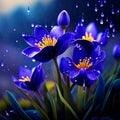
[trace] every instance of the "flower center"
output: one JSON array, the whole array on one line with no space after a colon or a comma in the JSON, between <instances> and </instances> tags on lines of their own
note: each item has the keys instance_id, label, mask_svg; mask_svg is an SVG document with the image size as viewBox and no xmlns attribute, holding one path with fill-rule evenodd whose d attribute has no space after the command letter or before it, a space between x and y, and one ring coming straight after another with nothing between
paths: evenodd
<instances>
[{"instance_id":1,"label":"flower center","mask_svg":"<svg viewBox=\"0 0 120 120\"><path fill-rule=\"evenodd\" d=\"M81 69L82 68L86 68L87 69L91 67L92 66L92 62L91 64L90 61L91 57L89 58L83 59L83 61L80 61L80 63L76 65L75 63L76 68Z\"/></svg>"},{"instance_id":2,"label":"flower center","mask_svg":"<svg viewBox=\"0 0 120 120\"><path fill-rule=\"evenodd\" d=\"M43 40L37 43L35 43L35 47L36 46L41 49L42 49L48 46L55 46L55 45L57 42L56 38L52 38L48 35L47 37L46 35L41 39Z\"/></svg>"},{"instance_id":3,"label":"flower center","mask_svg":"<svg viewBox=\"0 0 120 120\"><path fill-rule=\"evenodd\" d=\"M86 40L91 42L95 41L92 35L92 33L87 33L86 31L85 36L82 36L82 40Z\"/></svg>"},{"instance_id":4,"label":"flower center","mask_svg":"<svg viewBox=\"0 0 120 120\"><path fill-rule=\"evenodd\" d=\"M30 82L30 79L27 75L26 77L22 76L21 79L18 80L21 82Z\"/></svg>"}]
</instances>

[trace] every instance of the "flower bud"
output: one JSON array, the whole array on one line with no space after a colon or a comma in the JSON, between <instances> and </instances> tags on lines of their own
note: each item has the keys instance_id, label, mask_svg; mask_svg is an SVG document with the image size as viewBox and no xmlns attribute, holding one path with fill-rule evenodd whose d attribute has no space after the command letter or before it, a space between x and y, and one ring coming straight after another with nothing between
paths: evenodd
<instances>
[{"instance_id":1,"label":"flower bud","mask_svg":"<svg viewBox=\"0 0 120 120\"><path fill-rule=\"evenodd\" d=\"M116 44L114 47L113 51L113 55L116 60L120 60L120 44Z\"/></svg>"},{"instance_id":2,"label":"flower bud","mask_svg":"<svg viewBox=\"0 0 120 120\"><path fill-rule=\"evenodd\" d=\"M60 12L58 16L57 21L58 25L60 26L64 29L69 26L70 22L70 17L67 11L65 10L64 10Z\"/></svg>"}]
</instances>

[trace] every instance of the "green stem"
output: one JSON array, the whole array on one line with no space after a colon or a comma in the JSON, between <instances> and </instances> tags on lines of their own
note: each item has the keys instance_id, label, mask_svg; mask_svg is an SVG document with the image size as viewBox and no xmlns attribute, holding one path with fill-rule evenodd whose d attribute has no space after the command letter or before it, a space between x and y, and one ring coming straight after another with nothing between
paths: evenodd
<instances>
[{"instance_id":1,"label":"green stem","mask_svg":"<svg viewBox=\"0 0 120 120\"><path fill-rule=\"evenodd\" d=\"M57 61L57 59L55 58L53 58L56 69L58 78L58 84L61 91L62 93L62 79L60 73L59 67Z\"/></svg>"},{"instance_id":2,"label":"green stem","mask_svg":"<svg viewBox=\"0 0 120 120\"><path fill-rule=\"evenodd\" d=\"M90 87L88 87L86 88L85 99L85 105L86 105L89 99L89 97Z\"/></svg>"}]
</instances>

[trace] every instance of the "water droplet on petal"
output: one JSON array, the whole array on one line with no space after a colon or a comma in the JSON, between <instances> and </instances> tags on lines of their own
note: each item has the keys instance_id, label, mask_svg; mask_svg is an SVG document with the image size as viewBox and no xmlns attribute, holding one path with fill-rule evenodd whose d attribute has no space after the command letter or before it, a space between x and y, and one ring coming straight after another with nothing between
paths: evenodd
<instances>
[{"instance_id":1,"label":"water droplet on petal","mask_svg":"<svg viewBox=\"0 0 120 120\"><path fill-rule=\"evenodd\" d=\"M112 35L113 39L115 36L115 34L113 32Z\"/></svg>"},{"instance_id":2,"label":"water droplet on petal","mask_svg":"<svg viewBox=\"0 0 120 120\"><path fill-rule=\"evenodd\" d=\"M114 29L113 27L112 32L115 32L115 28Z\"/></svg>"},{"instance_id":3,"label":"water droplet on petal","mask_svg":"<svg viewBox=\"0 0 120 120\"><path fill-rule=\"evenodd\" d=\"M36 60L34 59L32 59L32 62L36 62Z\"/></svg>"},{"instance_id":4,"label":"water droplet on petal","mask_svg":"<svg viewBox=\"0 0 120 120\"><path fill-rule=\"evenodd\" d=\"M45 29L46 28L49 26L45 25Z\"/></svg>"},{"instance_id":5,"label":"water droplet on petal","mask_svg":"<svg viewBox=\"0 0 120 120\"><path fill-rule=\"evenodd\" d=\"M102 2L107 3L107 0L105 0Z\"/></svg>"},{"instance_id":6,"label":"water droplet on petal","mask_svg":"<svg viewBox=\"0 0 120 120\"><path fill-rule=\"evenodd\" d=\"M14 27L13 31L15 32L16 30Z\"/></svg>"},{"instance_id":7,"label":"water droplet on petal","mask_svg":"<svg viewBox=\"0 0 120 120\"><path fill-rule=\"evenodd\" d=\"M120 13L120 10L118 8L117 13Z\"/></svg>"},{"instance_id":8,"label":"water droplet on petal","mask_svg":"<svg viewBox=\"0 0 120 120\"><path fill-rule=\"evenodd\" d=\"M110 28L114 27L113 26L112 20L109 25Z\"/></svg>"},{"instance_id":9,"label":"water droplet on petal","mask_svg":"<svg viewBox=\"0 0 120 120\"><path fill-rule=\"evenodd\" d=\"M22 33L22 37L26 36L25 35L25 33Z\"/></svg>"},{"instance_id":10,"label":"water droplet on petal","mask_svg":"<svg viewBox=\"0 0 120 120\"><path fill-rule=\"evenodd\" d=\"M102 1L100 3L100 7L103 7L104 5Z\"/></svg>"},{"instance_id":11,"label":"water droplet on petal","mask_svg":"<svg viewBox=\"0 0 120 120\"><path fill-rule=\"evenodd\" d=\"M84 17L82 15L81 22L84 22Z\"/></svg>"},{"instance_id":12,"label":"water droplet on petal","mask_svg":"<svg viewBox=\"0 0 120 120\"><path fill-rule=\"evenodd\" d=\"M7 52L8 52L8 49L4 50Z\"/></svg>"},{"instance_id":13,"label":"water droplet on petal","mask_svg":"<svg viewBox=\"0 0 120 120\"><path fill-rule=\"evenodd\" d=\"M79 7L77 3L75 7L78 8Z\"/></svg>"},{"instance_id":14,"label":"water droplet on petal","mask_svg":"<svg viewBox=\"0 0 120 120\"><path fill-rule=\"evenodd\" d=\"M16 44L17 43L20 41L16 40Z\"/></svg>"}]
</instances>

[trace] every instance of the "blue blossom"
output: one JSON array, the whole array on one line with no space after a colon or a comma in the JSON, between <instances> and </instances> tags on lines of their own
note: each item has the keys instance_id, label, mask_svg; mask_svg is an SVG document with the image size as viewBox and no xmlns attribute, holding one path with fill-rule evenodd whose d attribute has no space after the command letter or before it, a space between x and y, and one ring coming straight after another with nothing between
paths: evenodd
<instances>
[{"instance_id":1,"label":"blue blossom","mask_svg":"<svg viewBox=\"0 0 120 120\"><path fill-rule=\"evenodd\" d=\"M68 27L70 23L70 17L67 11L66 10L62 10L59 14L57 20L58 25L64 28Z\"/></svg>"},{"instance_id":2,"label":"blue blossom","mask_svg":"<svg viewBox=\"0 0 120 120\"><path fill-rule=\"evenodd\" d=\"M97 29L95 24L96 23L92 22L85 28L82 24L81 26L78 22L78 25L76 26L75 33L76 39L87 40L91 42L95 42L99 44L100 45L106 45L108 41L108 37L107 37L109 33L109 30L107 29L106 28L105 32L103 32L97 33Z\"/></svg>"},{"instance_id":3,"label":"blue blossom","mask_svg":"<svg viewBox=\"0 0 120 120\"><path fill-rule=\"evenodd\" d=\"M74 48L73 53L72 59L68 57L64 58L61 59L60 65L60 69L63 75L65 75L69 77L72 82L78 85L83 86L84 83L86 85L84 86L89 86L93 84L95 80L97 80L102 72L103 70L103 63L105 56L105 52L100 49L100 46L94 47L91 42L84 40L80 42L83 44L76 44ZM89 46L91 47L88 47Z\"/></svg>"},{"instance_id":4,"label":"blue blossom","mask_svg":"<svg viewBox=\"0 0 120 120\"><path fill-rule=\"evenodd\" d=\"M69 46L73 40L74 38L74 34L70 32L69 32L65 34L63 34L63 29L61 27L57 26L53 27L53 28L50 32L50 33L44 28L40 26L36 26L34 30L34 36L29 36L27 35L23 36L24 39L26 43L30 45L31 47L27 48L21 52L28 57L32 58L40 62L46 62L50 60L55 57L56 57L64 52Z\"/></svg>"},{"instance_id":5,"label":"blue blossom","mask_svg":"<svg viewBox=\"0 0 120 120\"><path fill-rule=\"evenodd\" d=\"M17 86L23 89L29 90L33 90L34 91L38 89L39 89L40 85L42 84L44 80L44 75L45 77L44 72L44 71L41 64L37 66L32 70L30 70L26 68L22 67L20 67L19 72L19 76L18 80L17 78L13 76L13 78L12 76L13 80Z\"/></svg>"},{"instance_id":6,"label":"blue blossom","mask_svg":"<svg viewBox=\"0 0 120 120\"><path fill-rule=\"evenodd\" d=\"M116 60L120 60L120 44L116 44L113 49L113 55Z\"/></svg>"}]
</instances>

